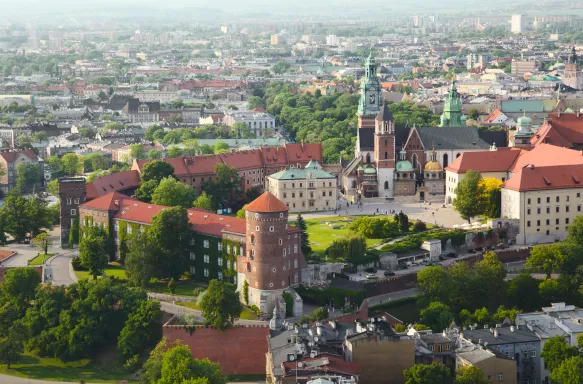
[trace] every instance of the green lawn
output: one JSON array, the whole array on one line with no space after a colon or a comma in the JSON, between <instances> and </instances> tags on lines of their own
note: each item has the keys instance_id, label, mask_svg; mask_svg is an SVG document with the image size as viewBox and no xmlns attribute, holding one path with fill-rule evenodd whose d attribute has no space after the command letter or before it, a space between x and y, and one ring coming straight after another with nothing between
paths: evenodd
<instances>
[{"instance_id":1,"label":"green lawn","mask_svg":"<svg viewBox=\"0 0 583 384\"><path fill-rule=\"evenodd\" d=\"M193 290L198 287L207 288L204 284L192 281L177 281L175 289L175 295L186 296L193 296ZM155 282L151 282L146 288L147 291L166 294L171 294L167 286L168 283L165 281L157 281Z\"/></svg>"},{"instance_id":2,"label":"green lawn","mask_svg":"<svg viewBox=\"0 0 583 384\"><path fill-rule=\"evenodd\" d=\"M33 259L29 261L29 265L33 266L37 265L41 265L45 263L44 262L52 256L56 254L54 253L47 253L47 255L41 254L40 254L36 257Z\"/></svg>"},{"instance_id":3,"label":"green lawn","mask_svg":"<svg viewBox=\"0 0 583 384\"><path fill-rule=\"evenodd\" d=\"M54 358L46 358L27 353L21 357L17 362L11 365L11 369L7 369L6 364L0 364L0 373L9 375L34 379L39 379L55 381L66 381L79 382L81 378L86 381L101 383L116 383L128 379L128 375L114 358L108 361L103 361L95 363L89 360L82 360L64 363Z\"/></svg>"},{"instance_id":4,"label":"green lawn","mask_svg":"<svg viewBox=\"0 0 583 384\"><path fill-rule=\"evenodd\" d=\"M251 310L247 308L243 308L243 309L240 315L240 319L245 320L258 320L258 318L255 313ZM193 309L200 310L200 305L196 302L177 302L174 304Z\"/></svg>"},{"instance_id":5,"label":"green lawn","mask_svg":"<svg viewBox=\"0 0 583 384\"><path fill-rule=\"evenodd\" d=\"M108 264L104 271L105 275L109 276L113 276L124 280L127 278L126 275L125 268L124 268L117 264ZM88 271L74 271L78 279L92 279L92 276L90 276Z\"/></svg>"},{"instance_id":6,"label":"green lawn","mask_svg":"<svg viewBox=\"0 0 583 384\"><path fill-rule=\"evenodd\" d=\"M312 250L322 256L324 256L325 251L332 243L335 239L343 238L348 235L350 231L348 228L350 221L359 217L360 216L333 216L321 218L305 220L307 225L307 230ZM368 248L373 247L380 244L383 239L366 239Z\"/></svg>"}]
</instances>

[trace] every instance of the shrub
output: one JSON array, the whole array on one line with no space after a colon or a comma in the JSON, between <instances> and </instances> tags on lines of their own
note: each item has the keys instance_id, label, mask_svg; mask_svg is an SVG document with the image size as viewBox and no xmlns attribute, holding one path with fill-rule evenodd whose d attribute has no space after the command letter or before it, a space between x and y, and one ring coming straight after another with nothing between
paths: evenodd
<instances>
[{"instance_id":1,"label":"shrub","mask_svg":"<svg viewBox=\"0 0 583 384\"><path fill-rule=\"evenodd\" d=\"M260 316L260 312L259 308L255 305L251 305L250 307L249 305L249 309L253 311L257 316Z\"/></svg>"},{"instance_id":2,"label":"shrub","mask_svg":"<svg viewBox=\"0 0 583 384\"><path fill-rule=\"evenodd\" d=\"M423 221L419 220L417 220L414 225L413 228L414 232L422 232L428 229L426 225Z\"/></svg>"},{"instance_id":3,"label":"shrub","mask_svg":"<svg viewBox=\"0 0 583 384\"><path fill-rule=\"evenodd\" d=\"M140 358L139 354L134 355L128 359L126 361L123 366L125 370L131 373L131 372L135 372L140 366Z\"/></svg>"},{"instance_id":4,"label":"shrub","mask_svg":"<svg viewBox=\"0 0 583 384\"><path fill-rule=\"evenodd\" d=\"M243 293L242 291L244 301L247 306L249 303L248 288L249 290L249 283L245 280L243 284Z\"/></svg>"},{"instance_id":5,"label":"shrub","mask_svg":"<svg viewBox=\"0 0 583 384\"><path fill-rule=\"evenodd\" d=\"M285 301L286 305L286 317L294 316L293 315L293 309L294 299L292 295L288 292L284 292L283 291L282 296Z\"/></svg>"},{"instance_id":6,"label":"shrub","mask_svg":"<svg viewBox=\"0 0 583 384\"><path fill-rule=\"evenodd\" d=\"M86 269L82 263L80 258L81 257L77 256L73 258L71 262L72 266L75 271L81 271L86 270Z\"/></svg>"},{"instance_id":7,"label":"shrub","mask_svg":"<svg viewBox=\"0 0 583 384\"><path fill-rule=\"evenodd\" d=\"M193 296L197 297L205 291L205 289L201 287L197 287L193 289Z\"/></svg>"},{"instance_id":8,"label":"shrub","mask_svg":"<svg viewBox=\"0 0 583 384\"><path fill-rule=\"evenodd\" d=\"M172 295L173 294L175 293L176 284L174 278L171 278L168 283L167 286L167 287L170 291Z\"/></svg>"}]
</instances>

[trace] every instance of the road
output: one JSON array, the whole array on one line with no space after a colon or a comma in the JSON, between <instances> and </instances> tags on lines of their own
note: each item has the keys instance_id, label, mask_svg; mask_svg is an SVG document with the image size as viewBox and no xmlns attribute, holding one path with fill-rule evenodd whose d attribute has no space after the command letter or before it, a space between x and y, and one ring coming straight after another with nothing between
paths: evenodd
<instances>
[{"instance_id":1,"label":"road","mask_svg":"<svg viewBox=\"0 0 583 384\"><path fill-rule=\"evenodd\" d=\"M419 292L417 288L414 288L405 290L376 296L370 297L367 299L369 303L369 307L378 305L392 301L402 299L419 295Z\"/></svg>"},{"instance_id":2,"label":"road","mask_svg":"<svg viewBox=\"0 0 583 384\"><path fill-rule=\"evenodd\" d=\"M47 261L45 269L45 277L47 282L50 281L54 285L63 285L67 286L76 282L71 277L69 271L69 265L71 260L74 256L76 254L75 251L67 251L53 257Z\"/></svg>"}]
</instances>

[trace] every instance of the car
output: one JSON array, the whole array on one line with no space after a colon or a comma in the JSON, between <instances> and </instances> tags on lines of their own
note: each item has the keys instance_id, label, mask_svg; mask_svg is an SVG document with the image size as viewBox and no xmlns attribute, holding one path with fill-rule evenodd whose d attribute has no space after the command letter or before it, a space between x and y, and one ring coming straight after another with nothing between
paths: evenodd
<instances>
[{"instance_id":1,"label":"car","mask_svg":"<svg viewBox=\"0 0 583 384\"><path fill-rule=\"evenodd\" d=\"M371 273L375 273L378 271L374 268L373 267L365 269L365 272Z\"/></svg>"},{"instance_id":2,"label":"car","mask_svg":"<svg viewBox=\"0 0 583 384\"><path fill-rule=\"evenodd\" d=\"M444 257L440 255L439 258L440 261L442 261L446 259Z\"/></svg>"},{"instance_id":3,"label":"car","mask_svg":"<svg viewBox=\"0 0 583 384\"><path fill-rule=\"evenodd\" d=\"M366 277L368 279L378 279L378 276L374 274L367 274Z\"/></svg>"},{"instance_id":4,"label":"car","mask_svg":"<svg viewBox=\"0 0 583 384\"><path fill-rule=\"evenodd\" d=\"M384 276L395 276L395 272L391 271L385 271L384 274Z\"/></svg>"},{"instance_id":5,"label":"car","mask_svg":"<svg viewBox=\"0 0 583 384\"><path fill-rule=\"evenodd\" d=\"M473 254L477 252L476 251L475 249L469 249L468 252Z\"/></svg>"},{"instance_id":6,"label":"car","mask_svg":"<svg viewBox=\"0 0 583 384\"><path fill-rule=\"evenodd\" d=\"M451 252L447 254L447 257L453 258L457 258L457 254L455 252Z\"/></svg>"}]
</instances>

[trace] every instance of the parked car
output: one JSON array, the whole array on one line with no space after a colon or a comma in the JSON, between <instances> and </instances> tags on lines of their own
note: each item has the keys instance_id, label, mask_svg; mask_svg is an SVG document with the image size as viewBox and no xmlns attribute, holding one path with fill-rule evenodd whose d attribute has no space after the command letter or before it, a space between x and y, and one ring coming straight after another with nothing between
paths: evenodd
<instances>
[{"instance_id":1,"label":"parked car","mask_svg":"<svg viewBox=\"0 0 583 384\"><path fill-rule=\"evenodd\" d=\"M473 254L477 252L476 251L475 249L469 249L468 252Z\"/></svg>"},{"instance_id":2,"label":"parked car","mask_svg":"<svg viewBox=\"0 0 583 384\"><path fill-rule=\"evenodd\" d=\"M384 276L395 276L395 272L391 271L385 271L384 274Z\"/></svg>"},{"instance_id":3,"label":"parked car","mask_svg":"<svg viewBox=\"0 0 583 384\"><path fill-rule=\"evenodd\" d=\"M445 259L441 254L439 257L440 262L441 261L445 260Z\"/></svg>"},{"instance_id":4,"label":"parked car","mask_svg":"<svg viewBox=\"0 0 583 384\"><path fill-rule=\"evenodd\" d=\"M457 258L457 254L455 252L451 252L447 254L447 257L453 258Z\"/></svg>"},{"instance_id":5,"label":"parked car","mask_svg":"<svg viewBox=\"0 0 583 384\"><path fill-rule=\"evenodd\" d=\"M377 270L376 269L371 267L372 268L369 268L365 269L365 272L372 273L377 273Z\"/></svg>"},{"instance_id":6,"label":"parked car","mask_svg":"<svg viewBox=\"0 0 583 384\"><path fill-rule=\"evenodd\" d=\"M366 277L368 279L378 279L378 276L374 274L367 274Z\"/></svg>"}]
</instances>

